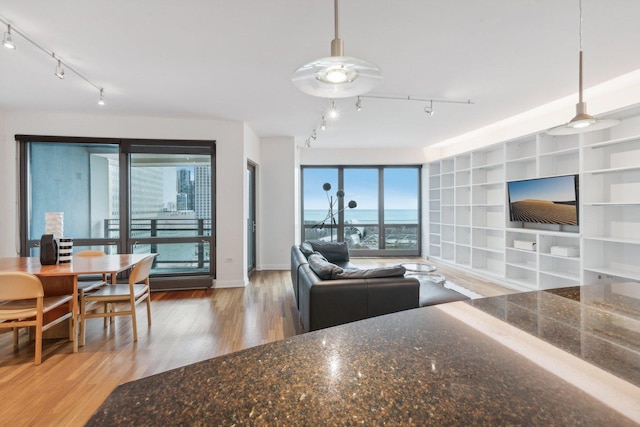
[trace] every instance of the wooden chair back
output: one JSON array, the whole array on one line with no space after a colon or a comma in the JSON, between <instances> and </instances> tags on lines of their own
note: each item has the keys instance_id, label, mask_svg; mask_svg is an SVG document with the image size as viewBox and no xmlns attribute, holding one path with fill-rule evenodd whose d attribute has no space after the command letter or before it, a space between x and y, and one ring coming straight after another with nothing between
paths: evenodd
<instances>
[{"instance_id":1,"label":"wooden chair back","mask_svg":"<svg viewBox=\"0 0 640 427\"><path fill-rule=\"evenodd\" d=\"M145 282L144 283L148 284L148 280L153 262L155 256L149 256L138 262L132 269L129 279L129 282L131 285Z\"/></svg>"},{"instance_id":2,"label":"wooden chair back","mask_svg":"<svg viewBox=\"0 0 640 427\"><path fill-rule=\"evenodd\" d=\"M31 299L43 297L44 293L41 281L37 276L23 272L0 272L0 300L14 300Z\"/></svg>"}]
</instances>

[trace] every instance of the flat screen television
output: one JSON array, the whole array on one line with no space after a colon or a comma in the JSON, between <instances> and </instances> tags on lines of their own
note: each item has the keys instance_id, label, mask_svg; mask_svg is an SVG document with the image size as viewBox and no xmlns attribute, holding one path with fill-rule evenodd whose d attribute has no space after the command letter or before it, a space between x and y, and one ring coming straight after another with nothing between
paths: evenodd
<instances>
[{"instance_id":1,"label":"flat screen television","mask_svg":"<svg viewBox=\"0 0 640 427\"><path fill-rule=\"evenodd\" d=\"M510 220L532 223L571 225L578 225L578 218L579 182L578 175L569 175L507 182L509 200Z\"/></svg>"}]
</instances>

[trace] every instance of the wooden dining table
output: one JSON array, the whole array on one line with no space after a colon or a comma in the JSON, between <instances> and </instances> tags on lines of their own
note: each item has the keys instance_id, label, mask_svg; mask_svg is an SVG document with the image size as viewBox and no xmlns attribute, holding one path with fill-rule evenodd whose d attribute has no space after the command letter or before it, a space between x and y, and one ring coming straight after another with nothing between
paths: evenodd
<instances>
[{"instance_id":1,"label":"wooden dining table","mask_svg":"<svg viewBox=\"0 0 640 427\"><path fill-rule=\"evenodd\" d=\"M41 265L39 257L24 257L0 258L0 271L19 271L33 274L39 277L42 283L45 296L68 295L73 294L73 311L71 333L77 336L77 326L79 313L78 300L78 276L85 275L100 275L107 274L111 276L111 282L115 284L117 274L131 268L137 263L151 254L126 254L108 255L93 257L83 257L73 256L71 262L51 265ZM78 352L78 340L74 338L74 352Z\"/></svg>"}]
</instances>

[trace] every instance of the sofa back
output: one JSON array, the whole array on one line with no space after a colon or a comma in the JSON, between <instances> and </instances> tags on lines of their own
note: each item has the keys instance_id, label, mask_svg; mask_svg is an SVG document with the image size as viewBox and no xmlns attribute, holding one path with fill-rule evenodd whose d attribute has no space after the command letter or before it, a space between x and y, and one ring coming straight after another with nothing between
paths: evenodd
<instances>
[{"instance_id":1,"label":"sofa back","mask_svg":"<svg viewBox=\"0 0 640 427\"><path fill-rule=\"evenodd\" d=\"M346 242L337 242L315 241L308 241L314 251L321 253L329 262L337 264L348 262L350 261L349 250Z\"/></svg>"}]
</instances>

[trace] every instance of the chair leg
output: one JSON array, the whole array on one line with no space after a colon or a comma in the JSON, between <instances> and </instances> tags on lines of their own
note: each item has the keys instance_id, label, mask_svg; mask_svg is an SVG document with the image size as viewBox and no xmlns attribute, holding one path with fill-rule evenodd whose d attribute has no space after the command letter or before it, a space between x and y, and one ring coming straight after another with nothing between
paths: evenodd
<instances>
[{"instance_id":1,"label":"chair leg","mask_svg":"<svg viewBox=\"0 0 640 427\"><path fill-rule=\"evenodd\" d=\"M109 309L109 304L105 302L104 304L103 302L103 312L105 313L105 317L103 319L103 325L105 329L107 326L107 317Z\"/></svg>"},{"instance_id":2,"label":"chair leg","mask_svg":"<svg viewBox=\"0 0 640 427\"><path fill-rule=\"evenodd\" d=\"M150 299L150 295L147 295L146 302L147 308L148 326L151 326L151 310Z\"/></svg>"},{"instance_id":3,"label":"chair leg","mask_svg":"<svg viewBox=\"0 0 640 427\"><path fill-rule=\"evenodd\" d=\"M85 346L86 330L85 331L86 324L86 320L85 316L86 312L86 303L84 299L84 292L85 291L81 290L80 299L80 313L79 317L80 321L79 335L79 346Z\"/></svg>"},{"instance_id":4,"label":"chair leg","mask_svg":"<svg viewBox=\"0 0 640 427\"><path fill-rule=\"evenodd\" d=\"M138 338L137 337L137 327L136 312L136 308L135 299L132 295L131 301L130 299L131 308L132 322L133 332L134 342L137 342Z\"/></svg>"},{"instance_id":5,"label":"chair leg","mask_svg":"<svg viewBox=\"0 0 640 427\"><path fill-rule=\"evenodd\" d=\"M40 317L38 324L36 326L36 330L35 351L35 365L37 365L41 364L42 352L42 318L40 314L39 318Z\"/></svg>"},{"instance_id":6,"label":"chair leg","mask_svg":"<svg viewBox=\"0 0 640 427\"><path fill-rule=\"evenodd\" d=\"M13 328L13 342L14 350L16 350L18 348L19 344L19 328Z\"/></svg>"}]
</instances>

